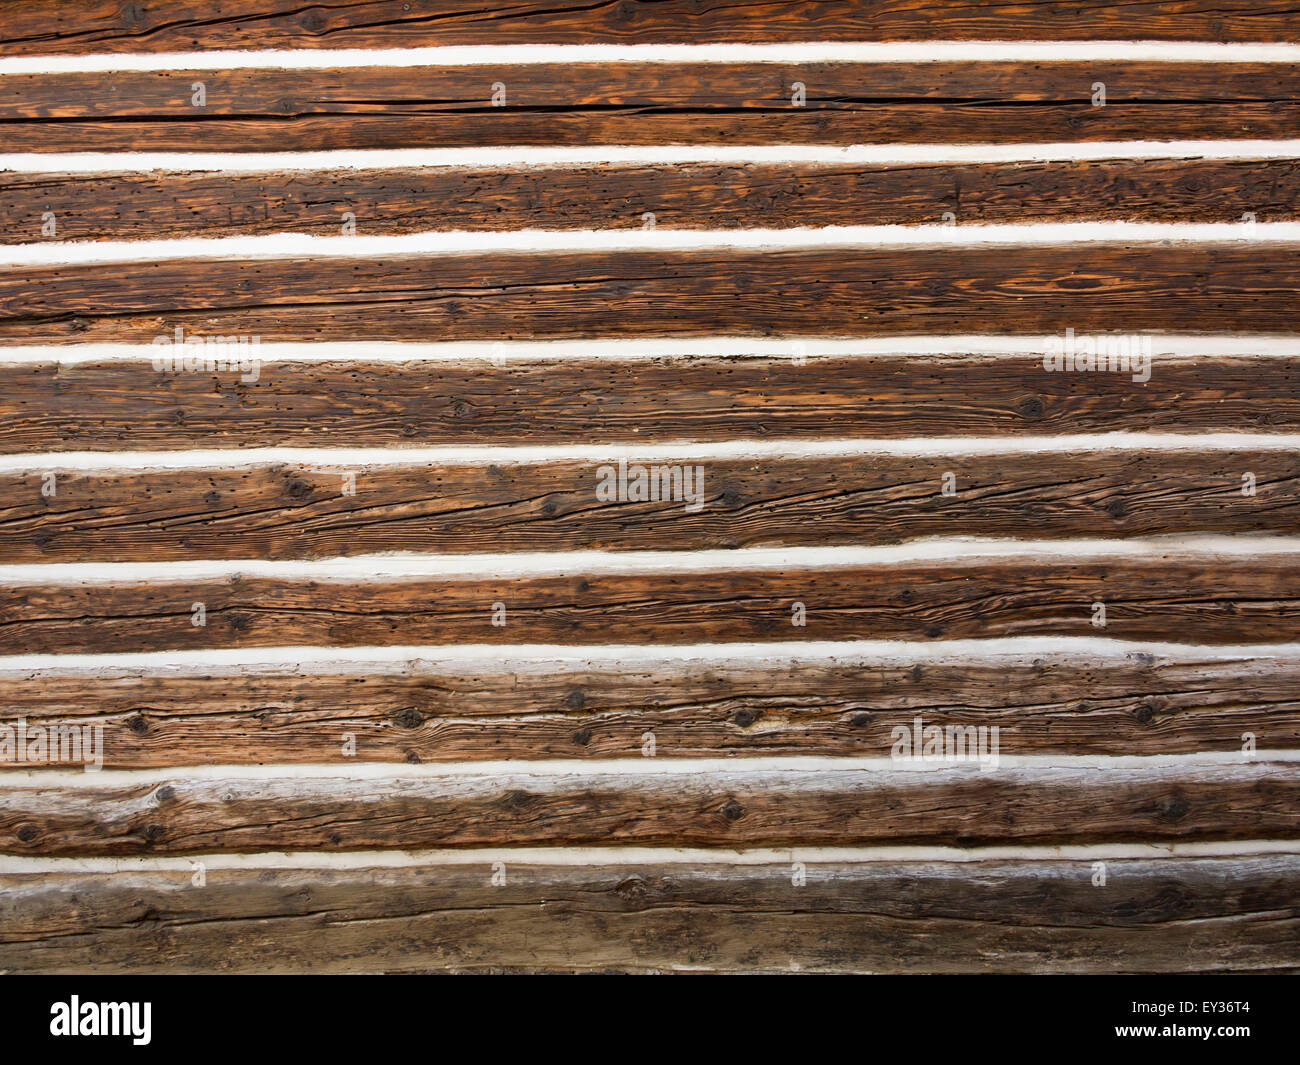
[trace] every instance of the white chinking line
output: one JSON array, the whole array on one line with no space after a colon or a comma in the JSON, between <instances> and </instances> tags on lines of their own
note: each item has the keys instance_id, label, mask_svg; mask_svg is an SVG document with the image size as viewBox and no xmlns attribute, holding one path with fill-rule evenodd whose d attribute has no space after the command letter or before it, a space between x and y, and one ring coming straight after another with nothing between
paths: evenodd
<instances>
[{"instance_id":1,"label":"white chinking line","mask_svg":"<svg viewBox=\"0 0 1300 1065\"><path fill-rule=\"evenodd\" d=\"M39 476L47 473L138 474L184 470L236 470L288 465L305 470L358 472L386 468L510 465L543 465L562 462L604 463L627 462L707 462L852 457L872 458L901 457L959 458L995 455L1036 455L1120 451L1300 451L1300 434L1222 433L1165 434L1133 432L1051 436L783 440L775 439L639 444L429 446L367 448L279 447L161 451L108 451L0 454L0 476Z\"/></svg>"},{"instance_id":2,"label":"white chinking line","mask_svg":"<svg viewBox=\"0 0 1300 1065\"><path fill-rule=\"evenodd\" d=\"M366 67L466 66L496 67L534 64L615 63L799 64L985 62L1047 63L1062 62L1232 63L1289 64L1300 63L1300 45L1284 43L1240 43L1148 41L937 41L915 42L811 42L748 44L569 44L437 46L383 49L341 49L229 50L143 54L50 55L0 58L0 75L249 69L303 70Z\"/></svg>"},{"instance_id":3,"label":"white chinking line","mask_svg":"<svg viewBox=\"0 0 1300 1065\"><path fill-rule=\"evenodd\" d=\"M303 560L214 560L17 564L0 565L0 585L19 586L65 583L92 585L145 580L159 584L250 578L302 581L362 583L431 578L458 580L633 574L679 574L721 571L745 572L883 566L930 561L954 563L1005 558L1045 563L1115 562L1175 557L1209 562L1273 556L1300 561L1300 536L1172 534L1139 538L1050 540L949 537L924 538L897 545L714 549L687 551L573 551L482 553L453 555L398 552Z\"/></svg>"},{"instance_id":4,"label":"white chinking line","mask_svg":"<svg viewBox=\"0 0 1300 1065\"><path fill-rule=\"evenodd\" d=\"M281 342L263 338L255 352L260 364L354 361L395 363L414 362L549 362L563 359L600 361L708 358L766 358L873 357L903 355L972 355L991 358L1029 354L1042 356L1051 344L1061 345L1061 336L915 335L857 338L798 337L766 338L723 336L690 338L408 342L402 341L347 341ZM1300 335L1143 334L1152 336L1154 359L1189 359L1231 356L1290 358L1300 357ZM152 360L159 352L151 343L86 343L0 346L0 365L42 363L76 364L107 361Z\"/></svg>"},{"instance_id":5,"label":"white chinking line","mask_svg":"<svg viewBox=\"0 0 1300 1065\"><path fill-rule=\"evenodd\" d=\"M717 164L732 165L899 165L1145 159L1285 159L1300 156L1300 139L1058 142L1014 144L928 144L697 146L608 146L558 147L487 146L468 149L345 149L304 152L98 152L0 153L0 171L47 174L221 171L232 173L437 167L476 170L504 167L669 166Z\"/></svg>"},{"instance_id":6,"label":"white chinking line","mask_svg":"<svg viewBox=\"0 0 1300 1065\"><path fill-rule=\"evenodd\" d=\"M1095 771L1129 773L1152 784L1177 778L1188 769L1233 770L1248 766L1300 763L1300 750L1259 749L1247 754L1239 750L1153 755L998 754L993 768L972 760L964 762L911 760L880 757L782 756L752 757L646 758L634 753L622 759L396 763L224 765L173 765L135 769L7 769L0 771L5 793L145 789L180 783L217 782L228 788L273 799L300 794L320 794L340 783L362 787L369 781L383 795L402 790L403 782L444 782L449 789L459 785L476 792L506 778L516 788L553 792L558 788L615 777L631 786L663 776L709 777L721 792L755 777L779 775L782 788L793 791L823 787L827 774L837 774L840 784L867 789L885 777L1001 779L1012 785L1045 773L1091 775ZM1291 846L1300 853L1300 841Z\"/></svg>"},{"instance_id":7,"label":"white chinking line","mask_svg":"<svg viewBox=\"0 0 1300 1065\"><path fill-rule=\"evenodd\" d=\"M816 788L825 773L862 773L861 784L869 785L873 774L909 774L985 778L992 772L973 761L896 760L887 755L871 757L846 756L644 757L635 752L625 758L403 763L399 762L173 765L134 769L4 769L0 777L9 789L87 788L152 786L183 781L276 782L290 780L335 782L461 780L480 783L503 775L544 788L547 781L616 775L631 780L699 773L722 778L782 773L786 787ZM1300 763L1300 750L1261 748L1247 754L1240 750L1150 755L1050 754L1016 755L999 753L996 772L1015 777L1018 771L1114 769L1169 776L1186 767L1237 768L1258 763Z\"/></svg>"},{"instance_id":8,"label":"white chinking line","mask_svg":"<svg viewBox=\"0 0 1300 1065\"><path fill-rule=\"evenodd\" d=\"M785 641L679 645L600 644L596 645L513 644L399 645L364 647L299 646L85 654L43 654L0 656L0 677L12 679L45 674L64 676L82 673L103 677L137 677L142 670L153 674L243 677L253 675L442 675L462 669L482 676L549 673L559 671L651 670L664 665L745 668L759 662L779 668L813 665L870 669L921 664L1014 663L1037 659L1058 666L1094 667L1099 659L1114 664L1135 660L1147 666L1262 660L1284 663L1300 660L1300 643L1196 646L1183 643L1137 642L1103 637L1053 636L1018 636L919 642L900 640Z\"/></svg>"},{"instance_id":9,"label":"white chinking line","mask_svg":"<svg viewBox=\"0 0 1300 1065\"><path fill-rule=\"evenodd\" d=\"M1077 862L1195 858L1239 858L1295 855L1296 841L1253 841L1092 844L1088 845L951 847L939 846L813 847L751 849L646 847L500 847L461 849L388 850L329 852L316 851L202 854L172 858L146 857L33 857L0 854L0 875L63 874L95 874L172 872L189 876L200 863L208 874L244 870L352 870L416 868L442 866L488 866L497 861L524 866L657 866L661 865L728 866L788 865L794 861L804 862L813 878L818 865L977 862L1010 861Z\"/></svg>"},{"instance_id":10,"label":"white chinking line","mask_svg":"<svg viewBox=\"0 0 1300 1065\"><path fill-rule=\"evenodd\" d=\"M1083 222L1014 224L833 226L816 228L695 230L682 229L524 230L497 232L463 231L425 232L386 236L321 236L294 232L256 236L123 241L71 241L0 246L0 267L11 267L229 258L272 259L290 257L337 258L373 258L409 255L471 255L497 252L550 253L640 251L682 252L964 247L981 246L1073 245L1103 242L1141 245L1227 243L1300 242L1300 222L1230 223Z\"/></svg>"}]
</instances>

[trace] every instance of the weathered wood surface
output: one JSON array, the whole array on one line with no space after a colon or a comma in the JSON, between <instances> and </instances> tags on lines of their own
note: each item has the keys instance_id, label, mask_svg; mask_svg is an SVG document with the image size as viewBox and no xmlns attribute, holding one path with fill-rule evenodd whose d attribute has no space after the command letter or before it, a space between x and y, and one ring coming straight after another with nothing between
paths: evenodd
<instances>
[{"instance_id":1,"label":"weathered wood surface","mask_svg":"<svg viewBox=\"0 0 1300 1065\"><path fill-rule=\"evenodd\" d=\"M263 362L254 383L231 371L161 373L149 361L5 363L0 348L0 453L141 449L492 444L634 443L651 441L859 437L871 439L1143 431L1175 432L1300 431L1300 357L1164 357L1157 337L1151 380L1135 384L1131 374L1046 372L1041 355L969 356L806 356L795 342L786 356L751 358L709 357L709 341L701 341L699 356L620 360L579 358L488 361L493 346L484 343L482 360L377 362L358 356L318 362Z\"/></svg>"},{"instance_id":2,"label":"weathered wood surface","mask_svg":"<svg viewBox=\"0 0 1300 1065\"><path fill-rule=\"evenodd\" d=\"M1109 860L1103 888L1092 860L814 861L797 884L789 862L633 864L596 849L580 865L511 863L503 886L490 881L504 847L827 848L1300 840L1300 659L1254 653L832 656L620 653L616 646L528 660L507 646L1077 636L1214 645L1294 642L1300 610L1300 554L1071 551L846 565L614 559L517 572L464 559L434 575L270 567L249 575L0 573L0 656L246 648L244 665L56 666L0 672L0 727L103 725L107 775L57 772L58 758L0 777L0 971L381 970L1256 971L1300 969L1300 854ZM0 344L147 343L165 334L358 343L356 357L168 374L140 361L0 363L0 451L33 459L0 475L0 563L312 560L344 555L886 544L953 534L1050 539L1296 531L1296 454L1274 449L872 454L644 460L704 467L703 505L600 501L597 460L427 456L353 468L294 461L60 470L60 450L534 444L1300 430L1300 359L1224 355L1158 360L1147 383L1123 373L1047 373L1038 355L807 358L796 338L911 334L1293 334L1300 242L1146 243L954 246L938 227L930 246L167 260L0 268ZM1291 138L1300 127L1300 68L1288 64L1083 62L1065 46L1049 63L652 63L15 73L0 77L3 151L277 151L589 145L953 144ZM361 234L641 227L711 229L941 222L1292 220L1300 186L1297 159L1106 160L1050 163L618 166L0 175L1 244L37 242L51 211L63 241L336 232L349 211ZM303 8L261 0L153 6L78 0L47 10L0 0L0 56L450 44L996 40L1300 41L1300 14L1281 3L1011 4L624 2L583 9L420 0ZM997 726L999 754L1048 756L1020 766L891 764L894 728ZM276 851L396 851L446 847L466 853L363 868L212 868L198 887L185 856ZM716 336L791 337L788 356L602 358L601 339ZM501 658L348 659L255 665L258 648L498 644ZM12 857L174 857L177 871L17 872ZM480 341L493 360L382 362L364 341ZM590 356L502 363L496 340L590 340ZM1205 754L1214 759L1072 762L1067 756ZM872 768L786 757L881 758Z\"/></svg>"},{"instance_id":3,"label":"weathered wood surface","mask_svg":"<svg viewBox=\"0 0 1300 1065\"><path fill-rule=\"evenodd\" d=\"M400 849L542 845L789 846L899 844L959 845L1300 838L1300 763L1237 758L1232 763L1085 767L981 767L974 763L905 769L700 770L662 766L651 772L458 772L370 777L313 776L173 777L130 780L25 781L0 790L0 842L9 854L55 856L170 855L256 851Z\"/></svg>"},{"instance_id":4,"label":"weathered wood surface","mask_svg":"<svg viewBox=\"0 0 1300 1065\"><path fill-rule=\"evenodd\" d=\"M1291 533L1300 528L1300 454L1295 450L1205 450L1190 446L1181 450L1115 449L1093 451L903 456L880 453L714 459L675 451L667 458L623 459L629 479L653 480L658 497L663 467L676 468L691 494L644 501L602 499L597 490L621 468L609 459L328 466L278 462L236 467L55 472L53 496L41 471L57 470L57 461L26 471L0 472L0 563L194 559L315 558L394 551L440 553L588 549L692 549L897 543L919 537L953 535L1000 537L1120 537L1182 532ZM1242 495L1247 474L1254 476L1254 495ZM944 477L951 474L951 494L945 495Z\"/></svg>"},{"instance_id":5,"label":"weathered wood surface","mask_svg":"<svg viewBox=\"0 0 1300 1065\"><path fill-rule=\"evenodd\" d=\"M1073 561L1058 557L969 555L936 561L819 567L707 568L667 565L654 569L584 570L499 578L474 575L396 576L377 563L370 579L249 576L63 581L4 580L0 585L0 652L9 654L138 651L221 647L494 644L692 643L760 640L945 639L1030 635L1105 635L1117 638L1221 645L1293 641L1300 612L1300 557L1290 553L1185 556L1173 548L1162 554ZM1094 626L1093 602L1106 603L1106 629ZM196 624L195 603L204 604L203 625Z\"/></svg>"},{"instance_id":6,"label":"weathered wood surface","mask_svg":"<svg viewBox=\"0 0 1300 1065\"><path fill-rule=\"evenodd\" d=\"M1026 4L954 0L939 7L918 1L859 0L810 3L778 0L758 6L738 0L714 0L706 6L692 0L634 0L576 8L529 0L488 7L477 0L374 0L333 7L306 7L283 0L202 0L155 7L109 0L66 0L49 8L7 0L0 7L0 55L143 53L218 49L328 48L393 48L444 45L585 44L912 40L1127 40L1300 41L1300 17L1286 0L1226 0L1210 8L1181 0L1159 0L1136 7L1092 0Z\"/></svg>"},{"instance_id":7,"label":"weathered wood surface","mask_svg":"<svg viewBox=\"0 0 1300 1065\"><path fill-rule=\"evenodd\" d=\"M1083 860L807 862L804 885L795 887L792 864L660 863L571 865L507 864L505 884L491 886L491 862L349 869L207 869L203 888L192 885L193 872L0 874L0 969L11 972L319 972L536 969L654 972L680 970L854 972L1263 972L1300 966L1300 856L1276 855L1108 860L1106 886L1093 886L1093 864Z\"/></svg>"},{"instance_id":8,"label":"weathered wood surface","mask_svg":"<svg viewBox=\"0 0 1300 1065\"><path fill-rule=\"evenodd\" d=\"M1223 332L1277 334L1294 330L1294 307L1300 299L1300 242L1241 241L1193 243L849 247L796 249L448 254L396 256L169 260L17 267L0 269L0 342L151 342L181 326L192 336L260 336L264 341L467 340L555 339L725 335L854 336L964 334L1061 333L1068 326L1081 333Z\"/></svg>"},{"instance_id":9,"label":"weathered wood surface","mask_svg":"<svg viewBox=\"0 0 1300 1065\"><path fill-rule=\"evenodd\" d=\"M1188 158L920 165L810 164L717 164L377 169L334 169L268 172L162 171L72 174L0 172L0 215L10 221L0 232L0 244L38 242L46 211L55 214L58 240L120 240L262 235L289 231L331 236L340 234L343 212L353 213L360 234L391 235L436 230L478 230L642 228L651 212L658 228L704 229L938 223L951 211L959 224L1100 221L1218 222L1238 221L1249 210L1258 222L1293 221L1300 198L1300 160Z\"/></svg>"},{"instance_id":10,"label":"weathered wood surface","mask_svg":"<svg viewBox=\"0 0 1300 1065\"><path fill-rule=\"evenodd\" d=\"M900 727L912 731L918 716L925 725L996 727L1004 754L1175 754L1241 750L1248 732L1260 751L1300 748L1300 662L1293 657L1091 657L1081 654L964 656L927 661L853 656L795 658L775 652L765 659L520 660L422 661L389 665L238 669L211 666L77 670L56 667L0 677L0 726L34 730L97 724L103 728L103 764L110 769L219 764L410 762L643 757L645 732L654 733L656 755L675 758L744 755L888 756ZM48 766L82 765L72 749L54 747ZM355 753L345 753L343 735L354 736Z\"/></svg>"},{"instance_id":11,"label":"weathered wood surface","mask_svg":"<svg viewBox=\"0 0 1300 1065\"><path fill-rule=\"evenodd\" d=\"M975 62L775 64L663 63L574 63L457 67L360 67L307 70L246 69L141 71L10 75L0 78L0 115L8 151L159 150L292 151L540 145L971 143L1020 143L1292 137L1300 124L1300 65L1062 61L1038 64ZM1105 84L1105 106L1092 103L1096 84ZM203 84L203 103L193 102L198 83Z\"/></svg>"}]
</instances>

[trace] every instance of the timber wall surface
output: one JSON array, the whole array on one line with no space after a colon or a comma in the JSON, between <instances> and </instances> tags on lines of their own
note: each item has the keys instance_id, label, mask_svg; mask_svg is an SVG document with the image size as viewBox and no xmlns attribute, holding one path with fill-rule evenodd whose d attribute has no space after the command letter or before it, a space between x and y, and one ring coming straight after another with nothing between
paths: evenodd
<instances>
[{"instance_id":1,"label":"timber wall surface","mask_svg":"<svg viewBox=\"0 0 1300 1065\"><path fill-rule=\"evenodd\" d=\"M1259 972L1300 970L1300 13L1282 2L1020 3L637 1L582 6L419 0L308 7L265 0L157 4L0 2L0 972L802 971L807 972Z\"/></svg>"}]
</instances>

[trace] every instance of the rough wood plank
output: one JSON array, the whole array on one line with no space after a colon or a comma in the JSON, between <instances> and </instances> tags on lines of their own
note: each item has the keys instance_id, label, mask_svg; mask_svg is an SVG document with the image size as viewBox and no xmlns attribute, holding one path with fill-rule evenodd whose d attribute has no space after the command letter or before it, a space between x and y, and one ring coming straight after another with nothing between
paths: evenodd
<instances>
[{"instance_id":1,"label":"rough wood plank","mask_svg":"<svg viewBox=\"0 0 1300 1065\"><path fill-rule=\"evenodd\" d=\"M0 874L0 968L10 972L346 972L508 969L574 971L1036 972L1261 972L1300 965L1300 856L1280 855L1108 860L1106 887L1094 887L1092 863L1080 860L808 862L803 886L795 886L791 864L655 863L580 866L508 864L505 884L491 886L491 862L349 869L208 869L202 889L192 885L193 872Z\"/></svg>"},{"instance_id":2,"label":"rough wood plank","mask_svg":"<svg viewBox=\"0 0 1300 1065\"><path fill-rule=\"evenodd\" d=\"M642 654L625 661L502 658L496 662L420 660L398 664L242 668L190 666L59 669L0 674L0 725L16 730L94 725L102 727L103 764L110 769L219 764L410 762L643 757L645 732L654 733L657 755L674 758L743 755L889 756L898 726L912 731L919 715L924 725L996 727L1004 754L1172 754L1239 751L1248 732L1260 750L1300 749L1300 662L1290 657L1215 658L1210 656L1101 658L1080 654L963 656L926 660L844 654L801 658L775 652L763 659L660 659ZM70 749L51 749L50 767L84 765ZM344 753L348 734L355 740L355 754Z\"/></svg>"},{"instance_id":3,"label":"rough wood plank","mask_svg":"<svg viewBox=\"0 0 1300 1065\"><path fill-rule=\"evenodd\" d=\"M1033 63L982 62L761 64L675 63L575 63L482 67L370 67L315 70L233 69L17 74L0 77L0 116L8 151L156 150L265 151L475 147L488 145L709 144L1019 143L1291 137L1300 124L1300 66L1273 64L1086 62ZM1093 105L1094 85L1105 84L1105 106ZM194 85L203 83L203 105L193 103Z\"/></svg>"},{"instance_id":4,"label":"rough wood plank","mask_svg":"<svg viewBox=\"0 0 1300 1065\"><path fill-rule=\"evenodd\" d=\"M1300 243L1245 240L1217 243L925 246L746 250L511 253L309 258L170 260L6 268L0 271L0 342L145 342L183 328L192 336L257 336L267 341L461 340L726 335L852 336L1034 333L1183 332L1289 333L1300 296Z\"/></svg>"},{"instance_id":5,"label":"rough wood plank","mask_svg":"<svg viewBox=\"0 0 1300 1065\"><path fill-rule=\"evenodd\" d=\"M1300 527L1300 467L1296 450L1206 450L1190 447L1178 450L1035 451L910 457L880 453L712 459L686 452L661 458L505 462L498 460L342 466L274 462L238 467L54 472L54 496L44 472L58 471L55 461L0 475L0 562L13 563L327 557L393 551L440 553L589 549L688 549L895 543L926 536L1020 537L1030 522L1035 538L1127 536L1185 532L1291 532ZM687 492L655 501L611 500L599 492L622 471L634 485L639 475L658 489L665 468ZM1243 496L1243 477L1253 474L1255 495ZM951 494L943 494L946 474L954 476Z\"/></svg>"},{"instance_id":6,"label":"rough wood plank","mask_svg":"<svg viewBox=\"0 0 1300 1065\"><path fill-rule=\"evenodd\" d=\"M940 7L917 0L834 0L814 3L774 0L759 6L739 0L714 0L705 6L691 0L624 0L618 3L563 7L540 0L514 0L491 8L476 0L367 0L336 7L304 6L279 0L198 0L155 8L106 0L65 0L50 8L7 0L0 9L0 55L140 53L217 49L326 48L385 48L448 45L749 42L911 40L1129 40L1300 41L1300 18L1288 0L1223 0L1210 8L1183 0L1157 0L1137 6L1090 0L1053 0L1032 4L950 0Z\"/></svg>"},{"instance_id":7,"label":"rough wood plank","mask_svg":"<svg viewBox=\"0 0 1300 1065\"><path fill-rule=\"evenodd\" d=\"M0 215L9 221L0 233L0 245L40 241L44 214L53 212L60 240L124 240L261 235L289 231L338 236L343 212L351 212L362 235L391 235L436 230L478 230L643 228L648 211L658 227L695 229L937 223L949 211L963 224L1101 221L1219 222L1239 220L1249 210L1259 222L1290 221L1300 200L1300 159L1221 160L1192 158L923 165L801 164L469 168L353 169L280 172L0 173Z\"/></svg>"},{"instance_id":8,"label":"rough wood plank","mask_svg":"<svg viewBox=\"0 0 1300 1065\"><path fill-rule=\"evenodd\" d=\"M0 350L0 453L270 446L384 446L466 444L545 444L765 438L883 438L1085 433L1118 431L1211 432L1300 430L1300 358L1232 356L1181 358L1162 354L1158 336L1151 379L1142 385L1123 373L1045 372L1041 355L969 356L808 356L793 342L788 356L752 358L709 357L703 341L700 356L627 360L580 358L488 361L492 345L484 344L482 360L380 363L358 356L323 362L263 362L255 384L230 371L159 373L147 359L110 362L5 364Z\"/></svg>"},{"instance_id":9,"label":"rough wood plank","mask_svg":"<svg viewBox=\"0 0 1300 1065\"><path fill-rule=\"evenodd\" d=\"M642 570L584 571L576 562L568 573L491 578L474 575L386 576L377 562L372 579L247 576L48 582L6 580L0 586L0 652L11 654L136 651L220 647L400 645L474 643L688 643L750 640L945 639L1027 635L1104 635L1125 639L1237 644L1293 641L1300 612L1300 557L1286 552L1256 556L1185 556L1172 548L1166 553L1064 562L1060 556L957 557L940 561L817 567L692 569L685 564ZM1106 602L1106 630L1094 627L1092 603ZM495 603L505 604L505 624L493 624ZM204 625L195 624L195 603L204 604ZM797 602L805 605L804 625L798 624Z\"/></svg>"},{"instance_id":10,"label":"rough wood plank","mask_svg":"<svg viewBox=\"0 0 1300 1065\"><path fill-rule=\"evenodd\" d=\"M972 763L908 769L729 769L709 773L666 766L652 772L461 772L358 778L342 776L193 778L184 776L98 782L90 775L74 783L26 781L0 789L0 846L9 854L56 856L159 855L314 849L327 851L542 845L787 846L905 844L977 846L1002 842L1033 844L1109 841L1208 840L1300 837L1300 763L1262 760L1225 764L1176 764L1115 767L980 767Z\"/></svg>"}]
</instances>

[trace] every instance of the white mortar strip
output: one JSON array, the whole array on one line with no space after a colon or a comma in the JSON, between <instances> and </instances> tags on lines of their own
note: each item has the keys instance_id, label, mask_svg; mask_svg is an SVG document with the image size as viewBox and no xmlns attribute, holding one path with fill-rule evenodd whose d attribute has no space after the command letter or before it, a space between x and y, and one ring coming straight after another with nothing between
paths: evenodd
<instances>
[{"instance_id":1,"label":"white mortar strip","mask_svg":"<svg viewBox=\"0 0 1300 1065\"><path fill-rule=\"evenodd\" d=\"M1300 660L1300 643L1198 646L1163 642L1143 643L1100 637L1019 636L920 643L900 640L784 641L681 645L553 645L549 644L345 647L302 646L88 654L47 654L0 656L0 676L11 678L82 673L122 677L193 674L244 677L266 674L351 675L360 673L402 675L463 669L485 674L547 673L562 669L602 671L681 665L749 667L756 662L778 666L829 665L870 668L891 664L972 664L1038 658L1051 664L1095 666L1099 658L1113 663L1136 658L1145 664L1222 662L1264 659L1279 662Z\"/></svg>"},{"instance_id":2,"label":"white mortar strip","mask_svg":"<svg viewBox=\"0 0 1300 1065\"><path fill-rule=\"evenodd\" d=\"M1149 843L1114 843L1049 846L994 846L962 848L938 846L796 847L785 849L722 849L650 847L496 847L402 851L388 850L341 852L302 851L196 855L176 858L140 857L36 857L0 855L0 875L49 874L92 874L174 872L189 875L200 863L207 873L244 870L350 870L418 868L434 866L490 866L497 861L520 866L608 866L710 865L755 866L803 862L815 879L818 864L972 863L997 861L1088 862L1100 860L1152 860L1166 858L1235 858L1300 854L1300 841L1246 841Z\"/></svg>"},{"instance_id":3,"label":"white mortar strip","mask_svg":"<svg viewBox=\"0 0 1300 1065\"><path fill-rule=\"evenodd\" d=\"M1037 336L947 335L852 338L799 337L771 338L731 337L501 341L388 342L384 341L279 342L263 337L255 355L264 368L278 363L356 361L395 363L416 362L547 362L561 359L630 360L702 358L770 358L867 357L901 355L973 355L990 357L1043 354L1050 345L1061 346L1061 334ZM1143 333L1152 338L1154 358L1200 358L1236 355L1281 358L1300 357L1300 336L1206 335ZM94 362L152 360L159 352L151 343L77 343L69 344L0 346L0 364L56 363L70 365Z\"/></svg>"},{"instance_id":4,"label":"white mortar strip","mask_svg":"<svg viewBox=\"0 0 1300 1065\"><path fill-rule=\"evenodd\" d=\"M14 267L190 259L247 258L374 258L413 255L433 256L515 252L530 253L617 252L684 252L969 247L974 246L1075 245L1104 242L1134 244L1170 244L1300 242L1300 222L1234 223L1087 222L1024 224L834 226L817 228L696 230L650 229L470 231L425 232L386 236L327 236L293 233L254 236L127 241L84 241L0 246L0 267ZM467 281L469 292L493 287ZM454 280L442 279L442 285L454 287Z\"/></svg>"},{"instance_id":5,"label":"white mortar strip","mask_svg":"<svg viewBox=\"0 0 1300 1065\"><path fill-rule=\"evenodd\" d=\"M1300 434L1217 433L1211 434L1165 434L1120 432L1040 437L1033 436L953 438L787 440L777 439L663 443L526 446L343 448L281 447L171 451L114 451L0 455L0 475L37 476L49 473L136 474L181 470L232 470L284 465L323 471L431 466L540 465L558 462L661 462L776 461L788 459L860 457L864 458L907 457L957 458L990 455L1028 455L1114 451L1300 451Z\"/></svg>"},{"instance_id":6,"label":"white mortar strip","mask_svg":"<svg viewBox=\"0 0 1300 1065\"><path fill-rule=\"evenodd\" d=\"M437 46L384 49L296 49L255 51L233 50L147 54L109 54L15 57L0 59L0 75L86 72L254 69L323 69L349 67L478 66L493 68L519 64L626 63L772 63L786 66L820 63L865 63L1000 62L1035 63L1072 62L1229 63L1300 63L1300 45L1280 43L1057 41L938 41L919 42L785 43L747 44L566 44Z\"/></svg>"},{"instance_id":7,"label":"white mortar strip","mask_svg":"<svg viewBox=\"0 0 1300 1065\"><path fill-rule=\"evenodd\" d=\"M123 581L171 583L253 577L291 581L371 582L428 578L475 579L581 576L596 574L663 574L885 566L937 560L952 564L970 560L1013 558L1050 565L1105 561L1149 560L1164 557L1209 561L1290 555L1300 565L1300 537L1265 535L1167 535L1140 538L1043 540L952 537L926 538L900 545L718 549L691 551L573 551L446 555L400 552L311 560L194 560L147 562L98 562L0 565L0 585L26 585L56 583L105 584Z\"/></svg>"},{"instance_id":8,"label":"white mortar strip","mask_svg":"<svg viewBox=\"0 0 1300 1065\"><path fill-rule=\"evenodd\" d=\"M873 166L1129 159L1254 159L1293 158L1300 154L1300 139L1113 141L1066 143L915 144L703 146L593 146L552 148L508 146L437 149L346 149L305 152L130 152L0 153L0 171L50 174L204 170L249 173L297 170L433 167L476 169L507 167L529 168L604 165L665 167L698 164L766 165L837 164Z\"/></svg>"},{"instance_id":9,"label":"white mortar strip","mask_svg":"<svg viewBox=\"0 0 1300 1065\"><path fill-rule=\"evenodd\" d=\"M828 773L862 773L866 785L870 774L911 773L985 778L1015 770L1079 771L1084 770L1175 770L1188 767L1235 768L1254 763L1300 763L1300 750L1258 750L1248 753L1239 750L1156 755L997 755L996 768L988 769L973 759L967 762L917 761L887 757L837 757L809 756L665 758L631 756L623 759L511 761L398 763L225 765L180 765L128 770L0 769L0 789L83 789L144 786L187 781L257 781L318 780L341 782L468 779L476 781L571 778L576 783L596 776L616 776L630 781L673 775L709 776L725 787L725 777L780 773L788 787L817 787Z\"/></svg>"}]
</instances>

